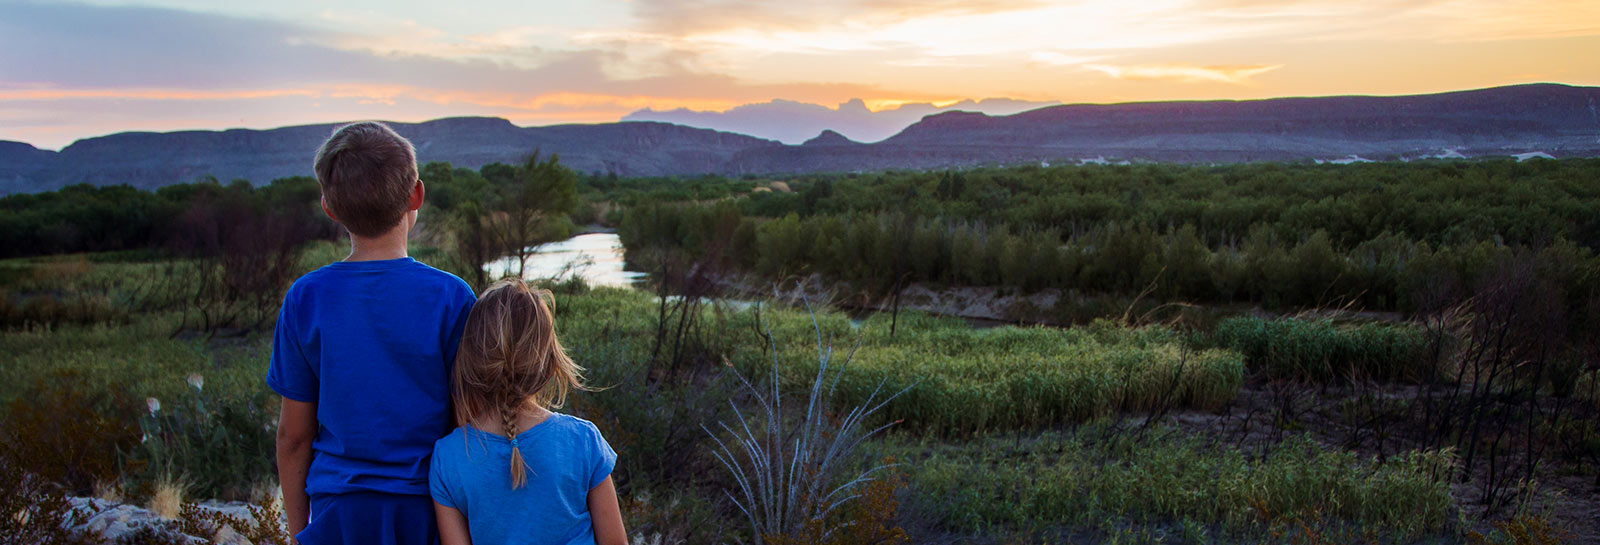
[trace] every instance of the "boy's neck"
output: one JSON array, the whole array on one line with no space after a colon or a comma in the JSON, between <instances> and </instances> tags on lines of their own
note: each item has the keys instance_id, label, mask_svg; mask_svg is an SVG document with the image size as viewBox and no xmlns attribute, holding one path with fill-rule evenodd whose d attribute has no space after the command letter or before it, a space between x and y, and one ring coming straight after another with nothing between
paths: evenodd
<instances>
[{"instance_id":1,"label":"boy's neck","mask_svg":"<svg viewBox=\"0 0 1600 545\"><path fill-rule=\"evenodd\" d=\"M380 237L363 237L351 234L351 253L343 260L349 262L399 259L408 257L408 226L404 221Z\"/></svg>"}]
</instances>

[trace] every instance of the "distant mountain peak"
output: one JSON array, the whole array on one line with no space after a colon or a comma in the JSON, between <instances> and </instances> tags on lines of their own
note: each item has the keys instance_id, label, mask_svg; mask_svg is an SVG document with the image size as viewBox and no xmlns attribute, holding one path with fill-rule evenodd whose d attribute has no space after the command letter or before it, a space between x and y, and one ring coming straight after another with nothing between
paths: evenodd
<instances>
[{"instance_id":1,"label":"distant mountain peak","mask_svg":"<svg viewBox=\"0 0 1600 545\"><path fill-rule=\"evenodd\" d=\"M836 111L843 113L862 115L867 115L872 113L867 107L864 100L859 98L853 98L840 104Z\"/></svg>"},{"instance_id":2,"label":"distant mountain peak","mask_svg":"<svg viewBox=\"0 0 1600 545\"><path fill-rule=\"evenodd\" d=\"M849 145L855 145L860 143L854 141L835 131L829 129L823 131L816 136L804 142L801 146L826 146Z\"/></svg>"},{"instance_id":3,"label":"distant mountain peak","mask_svg":"<svg viewBox=\"0 0 1600 545\"><path fill-rule=\"evenodd\" d=\"M925 103L907 103L877 111L870 110L862 98L852 98L834 107L782 99L742 105L723 111L694 111L682 109L663 111L644 109L628 114L622 121L657 121L744 134L794 144L802 143L824 130L832 130L855 142L875 142L889 138L927 115L959 109L982 112L994 115L1007 115L1058 104L1058 102L1034 102L1003 98L992 98L976 101L969 99L941 106Z\"/></svg>"}]
</instances>

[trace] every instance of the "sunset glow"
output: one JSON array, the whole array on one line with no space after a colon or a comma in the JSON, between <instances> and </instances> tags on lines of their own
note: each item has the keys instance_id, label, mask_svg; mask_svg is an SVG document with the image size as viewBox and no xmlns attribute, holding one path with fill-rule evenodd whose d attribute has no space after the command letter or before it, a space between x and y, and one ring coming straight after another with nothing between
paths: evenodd
<instances>
[{"instance_id":1,"label":"sunset glow","mask_svg":"<svg viewBox=\"0 0 1600 545\"><path fill-rule=\"evenodd\" d=\"M526 2L429 3L292 1L248 7L191 0L73 3L0 2L0 137L55 149L79 138L126 130L182 128L266 127L365 118L413 121L456 115L495 115L523 125L614 121L639 108L721 110L777 98L833 106L856 97L875 110L911 103L999 97L1072 103L1188 99L1234 99L1342 94L1412 94L1544 81L1583 85L1600 85L1600 2L1464 0L1413 1L1237 0L1066 1L824 0L805 2L736 2L721 0L596 0L582 3Z\"/></svg>"}]
</instances>

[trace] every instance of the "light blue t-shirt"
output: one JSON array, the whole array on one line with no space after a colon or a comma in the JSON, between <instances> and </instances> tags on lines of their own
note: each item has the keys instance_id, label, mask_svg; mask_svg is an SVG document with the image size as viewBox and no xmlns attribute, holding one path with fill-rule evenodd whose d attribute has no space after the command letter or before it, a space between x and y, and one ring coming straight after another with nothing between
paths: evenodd
<instances>
[{"instance_id":1,"label":"light blue t-shirt","mask_svg":"<svg viewBox=\"0 0 1600 545\"><path fill-rule=\"evenodd\" d=\"M449 376L466 320L475 301L473 291L459 278L409 258L391 260L336 262L299 277L286 294L275 329L272 355L266 382L275 391L288 399L316 403L317 431L312 447L313 457L306 480L306 492L315 495L373 492L426 496L428 463L434 441L450 431Z\"/></svg>"},{"instance_id":2,"label":"light blue t-shirt","mask_svg":"<svg viewBox=\"0 0 1600 545\"><path fill-rule=\"evenodd\" d=\"M510 470L511 443L507 438L463 425L435 443L429 481L432 498L439 504L456 509L466 518L474 545L526 544L593 545L595 538L587 502L588 492L609 477L616 463L616 454L590 421L554 412L541 423L517 435L517 445L529 470L524 487L512 490Z\"/></svg>"}]
</instances>

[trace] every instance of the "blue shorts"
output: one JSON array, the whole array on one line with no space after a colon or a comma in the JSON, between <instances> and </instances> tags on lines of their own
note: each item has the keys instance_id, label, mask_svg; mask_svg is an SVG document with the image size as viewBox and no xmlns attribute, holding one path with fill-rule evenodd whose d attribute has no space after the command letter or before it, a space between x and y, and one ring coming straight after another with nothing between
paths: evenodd
<instances>
[{"instance_id":1,"label":"blue shorts","mask_svg":"<svg viewBox=\"0 0 1600 545\"><path fill-rule=\"evenodd\" d=\"M382 545L439 545L439 539L432 499L428 496L375 493L345 493L347 494L315 495L310 498L310 519L306 528L294 537L303 545L367 544Z\"/></svg>"}]
</instances>

